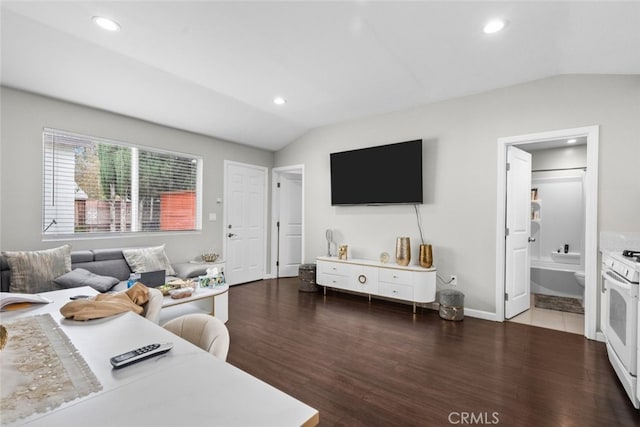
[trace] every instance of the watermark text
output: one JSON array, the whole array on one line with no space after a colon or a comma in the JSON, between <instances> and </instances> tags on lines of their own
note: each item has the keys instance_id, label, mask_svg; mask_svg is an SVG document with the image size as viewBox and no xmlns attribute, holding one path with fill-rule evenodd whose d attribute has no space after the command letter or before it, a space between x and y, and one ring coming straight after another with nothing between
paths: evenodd
<instances>
[{"instance_id":1,"label":"watermark text","mask_svg":"<svg viewBox=\"0 0 640 427\"><path fill-rule=\"evenodd\" d=\"M494 425L499 424L500 421L498 412L473 412L461 411L459 412L456 411L449 413L448 420L450 424L457 425Z\"/></svg>"}]
</instances>

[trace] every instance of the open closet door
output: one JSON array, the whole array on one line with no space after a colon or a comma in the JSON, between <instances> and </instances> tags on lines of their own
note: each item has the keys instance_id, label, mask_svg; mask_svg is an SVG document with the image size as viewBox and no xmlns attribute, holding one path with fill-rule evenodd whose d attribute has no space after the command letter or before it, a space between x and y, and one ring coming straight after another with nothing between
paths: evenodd
<instances>
[{"instance_id":1,"label":"open closet door","mask_svg":"<svg viewBox=\"0 0 640 427\"><path fill-rule=\"evenodd\" d=\"M507 149L507 173L506 186L507 190L506 211L505 297L505 318L511 318L530 308L530 253L529 249L531 224L531 154L510 145Z\"/></svg>"},{"instance_id":2,"label":"open closet door","mask_svg":"<svg viewBox=\"0 0 640 427\"><path fill-rule=\"evenodd\" d=\"M279 248L277 261L278 277L294 277L298 275L301 262L302 244L302 174L297 174L285 173L280 176L279 184L280 184L279 210L278 247Z\"/></svg>"}]
</instances>

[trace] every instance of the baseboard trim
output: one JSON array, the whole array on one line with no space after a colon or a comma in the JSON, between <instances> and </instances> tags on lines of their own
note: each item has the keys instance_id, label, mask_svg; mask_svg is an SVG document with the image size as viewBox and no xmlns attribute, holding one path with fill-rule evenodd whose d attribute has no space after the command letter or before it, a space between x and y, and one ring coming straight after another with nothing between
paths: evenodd
<instances>
[{"instance_id":1,"label":"baseboard trim","mask_svg":"<svg viewBox=\"0 0 640 427\"><path fill-rule=\"evenodd\" d=\"M464 315L470 317L492 321L499 321L496 313L479 310L464 308ZM404 300L400 300L377 295L372 297L376 299L379 299L407 305L411 305L414 303ZM431 302L429 303L418 303L417 306L423 308L439 311L439 302ZM355 295L366 296L365 294L358 292L343 289L331 288L327 288L335 291L347 293Z\"/></svg>"},{"instance_id":2,"label":"baseboard trim","mask_svg":"<svg viewBox=\"0 0 640 427\"><path fill-rule=\"evenodd\" d=\"M464 311L465 316L466 316L492 321L498 321L496 313L487 312L485 311L465 308Z\"/></svg>"},{"instance_id":3,"label":"baseboard trim","mask_svg":"<svg viewBox=\"0 0 640 427\"><path fill-rule=\"evenodd\" d=\"M498 321L496 313L486 312L486 311L464 308L464 315L470 317L477 318L485 320L494 321ZM430 303L422 304L423 307L434 310L439 311L439 303L435 302Z\"/></svg>"},{"instance_id":4,"label":"baseboard trim","mask_svg":"<svg viewBox=\"0 0 640 427\"><path fill-rule=\"evenodd\" d=\"M289 276L281 276L277 277L275 274L271 273L267 273L263 275L263 279L261 280L278 279L296 278L298 277L297 275Z\"/></svg>"}]
</instances>

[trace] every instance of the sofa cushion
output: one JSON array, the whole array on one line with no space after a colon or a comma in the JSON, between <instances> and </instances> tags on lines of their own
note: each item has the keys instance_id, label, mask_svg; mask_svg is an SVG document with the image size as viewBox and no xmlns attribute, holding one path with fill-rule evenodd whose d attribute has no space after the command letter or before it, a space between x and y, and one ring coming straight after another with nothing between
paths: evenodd
<instances>
[{"instance_id":1,"label":"sofa cushion","mask_svg":"<svg viewBox=\"0 0 640 427\"><path fill-rule=\"evenodd\" d=\"M132 271L138 273L161 270L165 270L167 276L172 276L176 274L170 263L168 258L165 253L164 249L165 245L160 245L162 246L144 248L130 249L123 249L122 253Z\"/></svg>"},{"instance_id":2,"label":"sofa cushion","mask_svg":"<svg viewBox=\"0 0 640 427\"><path fill-rule=\"evenodd\" d=\"M181 278L191 278L207 274L206 273L206 269L209 267L216 267L212 264L194 263L185 262L187 263L180 263L171 265L174 267L175 275Z\"/></svg>"},{"instance_id":3,"label":"sofa cushion","mask_svg":"<svg viewBox=\"0 0 640 427\"><path fill-rule=\"evenodd\" d=\"M107 291L120 282L117 278L106 276L97 275L83 268L77 268L55 279L54 281L60 288L64 289L85 286L89 286L102 293Z\"/></svg>"},{"instance_id":4,"label":"sofa cushion","mask_svg":"<svg viewBox=\"0 0 640 427\"><path fill-rule=\"evenodd\" d=\"M94 260L94 256L92 251L88 250L82 250L78 251L73 251L71 254L71 260L72 264L92 262Z\"/></svg>"},{"instance_id":5,"label":"sofa cushion","mask_svg":"<svg viewBox=\"0 0 640 427\"><path fill-rule=\"evenodd\" d=\"M84 263L72 263L72 269L83 268L95 274L105 276L114 277L122 281L126 281L132 272L124 258L119 259L121 260L112 260L96 261Z\"/></svg>"},{"instance_id":6,"label":"sofa cushion","mask_svg":"<svg viewBox=\"0 0 640 427\"><path fill-rule=\"evenodd\" d=\"M56 289L54 279L70 271L71 271L71 245L66 244L60 247L46 250L36 251L3 251L2 254L5 258L10 268L10 291L20 293L34 293L50 291Z\"/></svg>"},{"instance_id":7,"label":"sofa cushion","mask_svg":"<svg viewBox=\"0 0 640 427\"><path fill-rule=\"evenodd\" d=\"M123 254L122 249L114 248L108 248L106 249L96 249L92 250L93 255L94 257L94 261L122 260L125 258Z\"/></svg>"}]
</instances>

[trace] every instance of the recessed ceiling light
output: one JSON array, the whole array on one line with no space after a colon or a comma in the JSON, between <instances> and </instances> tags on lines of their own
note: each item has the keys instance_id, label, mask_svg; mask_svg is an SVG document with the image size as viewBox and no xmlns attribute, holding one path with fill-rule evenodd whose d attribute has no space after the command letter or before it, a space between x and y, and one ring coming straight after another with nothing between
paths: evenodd
<instances>
[{"instance_id":1,"label":"recessed ceiling light","mask_svg":"<svg viewBox=\"0 0 640 427\"><path fill-rule=\"evenodd\" d=\"M279 105L283 105L287 102L286 101L283 97L275 97L273 100L274 104Z\"/></svg>"},{"instance_id":2,"label":"recessed ceiling light","mask_svg":"<svg viewBox=\"0 0 640 427\"><path fill-rule=\"evenodd\" d=\"M485 26L483 30L485 34L492 34L500 31L505 27L506 23L507 22L503 19L496 19L489 21Z\"/></svg>"},{"instance_id":3,"label":"recessed ceiling light","mask_svg":"<svg viewBox=\"0 0 640 427\"><path fill-rule=\"evenodd\" d=\"M108 18L99 16L94 16L92 19L96 25L97 25L103 29L109 31L115 32L120 30L120 25L116 22Z\"/></svg>"},{"instance_id":4,"label":"recessed ceiling light","mask_svg":"<svg viewBox=\"0 0 640 427\"><path fill-rule=\"evenodd\" d=\"M569 144L573 144L577 142L577 140L575 139L570 139L566 142Z\"/></svg>"}]
</instances>

